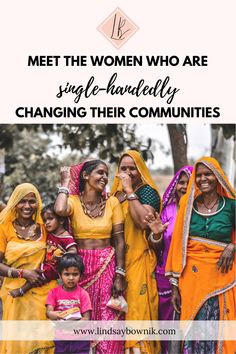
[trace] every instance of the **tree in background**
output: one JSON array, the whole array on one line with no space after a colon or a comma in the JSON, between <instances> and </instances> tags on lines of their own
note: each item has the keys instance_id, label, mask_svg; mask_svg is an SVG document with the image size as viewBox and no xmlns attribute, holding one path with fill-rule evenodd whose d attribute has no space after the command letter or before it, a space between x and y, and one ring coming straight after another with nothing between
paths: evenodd
<instances>
[{"instance_id":1,"label":"tree in background","mask_svg":"<svg viewBox=\"0 0 236 354\"><path fill-rule=\"evenodd\" d=\"M234 185L236 169L235 168L235 124L211 124L211 134L212 138L211 149L211 156L215 157L219 162L228 177L233 185Z\"/></svg>"},{"instance_id":2,"label":"tree in background","mask_svg":"<svg viewBox=\"0 0 236 354\"><path fill-rule=\"evenodd\" d=\"M181 168L186 165L188 165L187 152L188 141L187 138L186 125L184 124L168 124L167 127L168 129L171 146L172 155L174 167L174 173L175 173Z\"/></svg>"},{"instance_id":3,"label":"tree in background","mask_svg":"<svg viewBox=\"0 0 236 354\"><path fill-rule=\"evenodd\" d=\"M150 151L151 142L150 138L147 146L143 146L141 141L138 140L135 135L135 126L126 125L38 125L0 125L0 149L5 152L5 170L4 183L1 184L1 198L7 200L15 186L20 183L27 182L33 183L38 188L45 203L53 201L56 195L56 186L59 182L59 168L63 165L72 165L89 156L94 155L110 163L116 162L120 154L127 148L136 148L143 151L143 155L146 160L153 155ZM54 141L59 136L56 150L52 148Z\"/></svg>"}]
</instances>

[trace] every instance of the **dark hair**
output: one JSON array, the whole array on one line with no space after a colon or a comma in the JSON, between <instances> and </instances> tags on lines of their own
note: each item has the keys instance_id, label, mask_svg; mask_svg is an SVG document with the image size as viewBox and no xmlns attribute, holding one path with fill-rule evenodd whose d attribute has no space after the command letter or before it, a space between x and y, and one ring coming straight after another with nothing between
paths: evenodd
<instances>
[{"instance_id":1,"label":"dark hair","mask_svg":"<svg viewBox=\"0 0 236 354\"><path fill-rule=\"evenodd\" d=\"M107 166L106 163L101 160L97 159L99 160L90 160L86 162L85 163L80 173L79 184L79 186L80 192L84 191L85 185L85 180L83 176L83 172L86 172L87 174L91 174L91 173L98 165L103 164L105 166Z\"/></svg>"},{"instance_id":2,"label":"dark hair","mask_svg":"<svg viewBox=\"0 0 236 354\"><path fill-rule=\"evenodd\" d=\"M44 213L48 211L52 212L55 216L57 220L62 221L63 221L63 226L68 232L69 226L68 218L66 217L60 216L57 214L56 213L54 207L54 203L51 203L47 205L42 209L41 213L42 217Z\"/></svg>"},{"instance_id":3,"label":"dark hair","mask_svg":"<svg viewBox=\"0 0 236 354\"><path fill-rule=\"evenodd\" d=\"M79 270L81 275L83 274L84 270L84 264L82 259L78 254L66 253L60 258L58 265L58 270L59 274L62 274L62 271L70 267L75 267Z\"/></svg>"}]
</instances>

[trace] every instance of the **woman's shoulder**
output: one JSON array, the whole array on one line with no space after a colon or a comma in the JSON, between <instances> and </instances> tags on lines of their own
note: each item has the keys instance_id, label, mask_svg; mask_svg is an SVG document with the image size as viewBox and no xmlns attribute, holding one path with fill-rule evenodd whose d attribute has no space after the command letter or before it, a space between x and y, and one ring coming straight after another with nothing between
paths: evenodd
<instances>
[{"instance_id":1,"label":"woman's shoulder","mask_svg":"<svg viewBox=\"0 0 236 354\"><path fill-rule=\"evenodd\" d=\"M69 195L68 200L72 202L76 202L74 203L79 202L80 202L80 200L79 195Z\"/></svg>"},{"instance_id":2,"label":"woman's shoulder","mask_svg":"<svg viewBox=\"0 0 236 354\"><path fill-rule=\"evenodd\" d=\"M232 209L235 209L236 205L236 200L231 198L225 197L224 196L225 201L225 205Z\"/></svg>"},{"instance_id":3,"label":"woman's shoulder","mask_svg":"<svg viewBox=\"0 0 236 354\"><path fill-rule=\"evenodd\" d=\"M107 203L112 206L116 206L116 205L120 204L120 203L117 197L112 195L109 195L106 201L106 203Z\"/></svg>"}]
</instances>

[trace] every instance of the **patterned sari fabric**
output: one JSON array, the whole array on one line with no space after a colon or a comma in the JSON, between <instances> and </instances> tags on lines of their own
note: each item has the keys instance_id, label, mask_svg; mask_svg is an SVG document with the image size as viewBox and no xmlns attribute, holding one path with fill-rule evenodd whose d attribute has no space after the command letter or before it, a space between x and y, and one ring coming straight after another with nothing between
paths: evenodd
<instances>
[{"instance_id":1,"label":"patterned sari fabric","mask_svg":"<svg viewBox=\"0 0 236 354\"><path fill-rule=\"evenodd\" d=\"M91 319L105 321L109 320L112 321L116 319L121 319L119 313L106 306L111 296L111 289L115 272L115 250L111 247L95 250L81 249L79 250L79 254L83 259L85 267L85 273L81 276L80 285L89 293L91 300L93 310ZM122 354L124 350L123 341L100 341L92 343L92 348L96 346L96 354Z\"/></svg>"},{"instance_id":2,"label":"patterned sari fabric","mask_svg":"<svg viewBox=\"0 0 236 354\"><path fill-rule=\"evenodd\" d=\"M92 315L91 319L100 321L121 319L120 313L106 306L111 296L111 291L115 274L115 250L111 247L95 249L79 249L78 253L83 259L85 267L85 271L80 281L80 286L87 290L90 296L92 307ZM88 160L71 168L70 196L68 200L71 210L71 214L69 215L74 237L77 242L81 239L110 239L113 227L116 225L123 224L124 220L123 214L119 201L114 197L107 197L104 190L103 196L106 200L105 210L102 216L95 218L91 218L85 214L79 197L81 190L79 182L81 172L85 164ZM124 351L124 346L122 341L97 341L90 344L93 350L97 354L122 354Z\"/></svg>"},{"instance_id":3,"label":"patterned sari fabric","mask_svg":"<svg viewBox=\"0 0 236 354\"><path fill-rule=\"evenodd\" d=\"M125 218L125 232L126 254L125 258L126 278L128 285L126 292L126 299L128 303L128 312L126 316L126 320L140 321L147 320L157 320L158 306L158 298L157 289L154 271L156 264L156 257L154 251L150 249L146 237L145 232L136 226L129 211L128 201L126 199L122 204L122 206ZM134 161L141 175L143 183L154 190L158 198L159 193L155 184L151 177L146 165L140 154L135 151L129 151L123 155L129 155ZM156 354L160 352L160 342L146 341L145 340L140 342L136 341L125 341L125 349L130 349L130 353L132 353L132 348L138 348L141 353ZM114 196L117 192L122 191L122 186L119 179L116 177L111 191ZM136 193L139 195L139 200L142 200L143 196L140 188ZM158 204L160 207L160 196Z\"/></svg>"},{"instance_id":4,"label":"patterned sari fabric","mask_svg":"<svg viewBox=\"0 0 236 354\"><path fill-rule=\"evenodd\" d=\"M193 205L195 198L201 194L196 185L195 180L196 167L198 163L203 164L213 172L218 181L217 191L220 196L235 200L236 194L216 160L209 157L205 157L197 161L190 179L186 195L181 198L179 210L173 234L169 253L166 266L166 275L172 275L179 278L179 286L181 297L181 320L205 320L209 319L220 320L235 320L235 295L234 291L235 281L235 261L232 269L225 274L217 269L217 263L227 243L217 241L195 235L189 236L189 232L191 225L191 218ZM217 343L210 341L204 343L197 341L195 342L185 342L184 347L185 353L202 353L209 349L209 353L234 353L236 344L231 341L223 341ZM234 234L232 228L232 242L234 242ZM195 291L190 291L193 287Z\"/></svg>"},{"instance_id":5,"label":"patterned sari fabric","mask_svg":"<svg viewBox=\"0 0 236 354\"><path fill-rule=\"evenodd\" d=\"M185 166L179 170L172 179L165 192L162 199L163 205L163 209L161 215L161 219L163 224L167 222L169 223L168 227L163 234L163 246L160 252L158 252L157 262L156 271L155 269L158 291L159 298L158 319L161 320L173 320L174 311L173 307L171 303L171 286L167 277L165 277L165 267L170 245L178 208L178 200L176 194L176 188L180 178L183 173L189 178L190 178L192 171L192 166ZM162 341L161 344L163 354L168 352L168 341Z\"/></svg>"},{"instance_id":6,"label":"patterned sari fabric","mask_svg":"<svg viewBox=\"0 0 236 354\"><path fill-rule=\"evenodd\" d=\"M44 261L46 246L46 233L42 224L42 220L40 215L41 209L41 200L37 189L31 184L26 183L16 187L9 200L7 206L0 215L0 252L4 253L4 263L11 267L19 269L33 269L40 268L41 263ZM5 277L0 294L3 305L3 320L9 321L18 320L47 320L45 306L46 298L49 290L56 286L56 282L52 281L41 287L33 288L27 292L23 297L13 298L7 293L10 291L21 286L25 283L25 279L19 278L9 278ZM38 204L38 209L34 217L35 221L41 226L41 235L40 239L33 241L19 239L16 234L12 222L16 218L15 207L23 197L32 192L35 194ZM29 339L28 341L5 341L1 342L0 349L0 354L9 353L25 354L32 353L46 353L50 354L54 352L54 346L53 342L45 341L34 341Z\"/></svg>"}]
</instances>

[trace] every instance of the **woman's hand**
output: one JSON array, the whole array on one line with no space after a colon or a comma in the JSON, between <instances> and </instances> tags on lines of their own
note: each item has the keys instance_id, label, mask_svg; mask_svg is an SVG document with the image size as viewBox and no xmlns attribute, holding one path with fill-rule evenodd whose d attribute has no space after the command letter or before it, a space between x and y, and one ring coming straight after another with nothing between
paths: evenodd
<instances>
[{"instance_id":1,"label":"woman's hand","mask_svg":"<svg viewBox=\"0 0 236 354\"><path fill-rule=\"evenodd\" d=\"M154 215L150 211L146 216L144 220L144 222L151 230L154 234L160 234L164 232L167 228L169 224L168 222L164 224L162 224L162 222L158 213L156 211Z\"/></svg>"},{"instance_id":2,"label":"woman's hand","mask_svg":"<svg viewBox=\"0 0 236 354\"><path fill-rule=\"evenodd\" d=\"M233 268L233 263L234 259L235 245L231 243L230 244L226 246L222 253L220 258L218 262L217 261L218 270L221 270L222 273L226 273Z\"/></svg>"},{"instance_id":3,"label":"woman's hand","mask_svg":"<svg viewBox=\"0 0 236 354\"><path fill-rule=\"evenodd\" d=\"M119 274L116 273L115 276L111 292L111 295L115 298L117 298L120 294L121 296L126 287L127 286L125 278L123 275Z\"/></svg>"},{"instance_id":4,"label":"woman's hand","mask_svg":"<svg viewBox=\"0 0 236 354\"><path fill-rule=\"evenodd\" d=\"M130 194L133 193L132 182L131 178L127 173L123 172L117 175L117 177L121 180L122 184L122 187L124 191L126 194Z\"/></svg>"},{"instance_id":5,"label":"woman's hand","mask_svg":"<svg viewBox=\"0 0 236 354\"><path fill-rule=\"evenodd\" d=\"M70 167L66 166L62 166L60 170L61 184L62 187L68 187L70 182Z\"/></svg>"},{"instance_id":6,"label":"woman's hand","mask_svg":"<svg viewBox=\"0 0 236 354\"><path fill-rule=\"evenodd\" d=\"M41 276L42 272L39 270L24 270L23 273L23 278L27 280L33 287L39 287L45 284L46 282L46 280Z\"/></svg>"},{"instance_id":7,"label":"woman's hand","mask_svg":"<svg viewBox=\"0 0 236 354\"><path fill-rule=\"evenodd\" d=\"M173 306L175 311L178 313L182 312L181 311L181 298L180 293L178 287L177 287L173 285L172 286L172 293L171 302Z\"/></svg>"}]
</instances>

